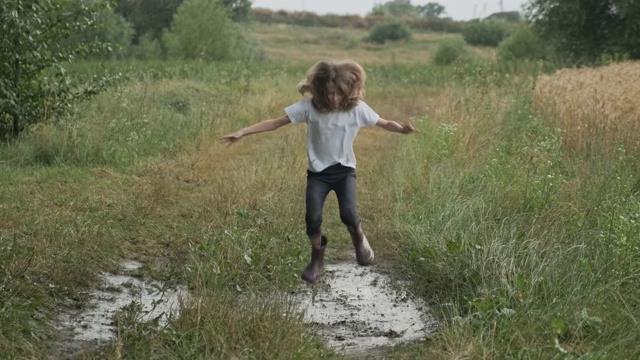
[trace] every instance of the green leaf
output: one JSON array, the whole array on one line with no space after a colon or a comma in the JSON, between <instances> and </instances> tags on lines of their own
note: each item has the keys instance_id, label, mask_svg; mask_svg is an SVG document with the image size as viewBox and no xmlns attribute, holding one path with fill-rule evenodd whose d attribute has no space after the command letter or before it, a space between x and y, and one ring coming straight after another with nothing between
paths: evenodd
<instances>
[{"instance_id":1,"label":"green leaf","mask_svg":"<svg viewBox=\"0 0 640 360\"><path fill-rule=\"evenodd\" d=\"M460 252L462 248L462 244L461 243L454 240L448 240L446 246L446 250L450 253L455 253Z\"/></svg>"},{"instance_id":2,"label":"green leaf","mask_svg":"<svg viewBox=\"0 0 640 360\"><path fill-rule=\"evenodd\" d=\"M569 329L564 320L563 320L559 318L554 318L551 322L551 326L553 333L559 336L564 337L569 333Z\"/></svg>"}]
</instances>

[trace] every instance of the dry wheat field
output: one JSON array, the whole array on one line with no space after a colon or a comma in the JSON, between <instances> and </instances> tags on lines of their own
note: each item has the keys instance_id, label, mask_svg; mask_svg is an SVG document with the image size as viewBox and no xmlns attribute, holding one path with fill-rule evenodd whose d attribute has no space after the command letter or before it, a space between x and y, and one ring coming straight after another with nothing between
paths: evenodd
<instances>
[{"instance_id":1,"label":"dry wheat field","mask_svg":"<svg viewBox=\"0 0 640 360\"><path fill-rule=\"evenodd\" d=\"M534 97L537 108L546 113L564 133L564 142L569 148L579 152L588 150L592 147L615 149L619 146L626 148L635 148L640 137L640 62L624 62L596 68L562 69L551 75L541 76L536 83Z\"/></svg>"}]
</instances>

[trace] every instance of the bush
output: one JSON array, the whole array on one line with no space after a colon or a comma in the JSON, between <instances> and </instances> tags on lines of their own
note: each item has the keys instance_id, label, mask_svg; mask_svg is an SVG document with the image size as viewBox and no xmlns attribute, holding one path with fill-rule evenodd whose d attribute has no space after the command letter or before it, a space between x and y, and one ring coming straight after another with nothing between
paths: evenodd
<instances>
[{"instance_id":1,"label":"bush","mask_svg":"<svg viewBox=\"0 0 640 360\"><path fill-rule=\"evenodd\" d=\"M164 57L164 53L163 48L161 42L157 39L153 38L152 34L147 33L138 38L138 44L130 46L129 57L136 59L143 60L160 59Z\"/></svg>"},{"instance_id":2,"label":"bush","mask_svg":"<svg viewBox=\"0 0 640 360\"><path fill-rule=\"evenodd\" d=\"M545 48L544 44L537 34L528 26L525 25L520 27L510 36L499 44L498 51L498 58L502 61L527 60L537 60L546 59L548 53Z\"/></svg>"},{"instance_id":3,"label":"bush","mask_svg":"<svg viewBox=\"0 0 640 360\"><path fill-rule=\"evenodd\" d=\"M400 40L407 40L411 39L412 33L410 29L404 24L395 22L396 23L390 23L380 24L373 27L365 41L383 44L385 41L389 40L393 41Z\"/></svg>"},{"instance_id":4,"label":"bush","mask_svg":"<svg viewBox=\"0 0 640 360\"><path fill-rule=\"evenodd\" d=\"M110 76L101 77L96 75L89 84L80 85L75 83L65 68L72 59L106 49L106 45L94 38L89 44L80 41L68 42L67 39L81 32L94 31L101 19L100 15L108 11L108 3L103 1L88 2L52 1L39 1L27 2L16 0L2 0L0 7L0 141L10 136L15 137L28 126L43 121L52 121L77 101L99 92L114 78ZM126 37L126 31L119 34Z\"/></svg>"},{"instance_id":5,"label":"bush","mask_svg":"<svg viewBox=\"0 0 640 360\"><path fill-rule=\"evenodd\" d=\"M501 41L509 35L510 31L510 25L504 23L492 21L484 21L474 20L467 24L462 33L466 42L472 45L497 47Z\"/></svg>"},{"instance_id":6,"label":"bush","mask_svg":"<svg viewBox=\"0 0 640 360\"><path fill-rule=\"evenodd\" d=\"M87 58L108 59L122 59L130 52L129 48L135 33L133 26L121 15L108 8L99 11L96 15L96 27L73 33L69 38L64 41L68 44L81 43L88 44L95 41L100 43L109 45L111 51L94 51L87 54Z\"/></svg>"},{"instance_id":7,"label":"bush","mask_svg":"<svg viewBox=\"0 0 640 360\"><path fill-rule=\"evenodd\" d=\"M467 46L465 42L461 39L448 39L440 42L432 60L438 65L448 65L453 63L463 58L467 55Z\"/></svg>"},{"instance_id":8,"label":"bush","mask_svg":"<svg viewBox=\"0 0 640 360\"><path fill-rule=\"evenodd\" d=\"M227 12L218 1L202 0L186 0L179 7L172 23L172 28L163 36L169 55L174 58L183 59L197 59L209 61L217 61L244 59L255 59L262 56L262 52L256 42L249 41L243 37L237 25L232 21Z\"/></svg>"},{"instance_id":9,"label":"bush","mask_svg":"<svg viewBox=\"0 0 640 360\"><path fill-rule=\"evenodd\" d=\"M302 11L304 12L295 12L291 14L290 18L292 21L292 25L295 25L311 27L316 26L317 22L318 15L312 12L308 12Z\"/></svg>"},{"instance_id":10,"label":"bush","mask_svg":"<svg viewBox=\"0 0 640 360\"><path fill-rule=\"evenodd\" d=\"M320 26L335 28L338 28L343 27L343 18L338 15L334 14L328 14L326 15L317 17L317 24Z\"/></svg>"},{"instance_id":11,"label":"bush","mask_svg":"<svg viewBox=\"0 0 640 360\"><path fill-rule=\"evenodd\" d=\"M466 23L462 21L455 21L449 18L425 18L422 17L418 18L413 18L407 19L406 23L410 25L412 29L436 32L453 33L462 33Z\"/></svg>"}]
</instances>

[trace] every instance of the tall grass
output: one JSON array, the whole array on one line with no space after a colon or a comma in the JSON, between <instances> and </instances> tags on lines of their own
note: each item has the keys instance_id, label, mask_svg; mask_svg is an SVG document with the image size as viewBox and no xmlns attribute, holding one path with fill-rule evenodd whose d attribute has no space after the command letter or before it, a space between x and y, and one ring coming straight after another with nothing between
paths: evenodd
<instances>
[{"instance_id":1,"label":"tall grass","mask_svg":"<svg viewBox=\"0 0 640 360\"><path fill-rule=\"evenodd\" d=\"M221 66L193 63L168 65L150 62L117 64L133 82L125 82L98 95L95 99L78 107L71 115L53 123L40 124L27 130L23 140L3 151L2 159L13 163L28 164L106 165L115 166L153 157L173 156L202 141L211 141L206 135L216 131L222 120L235 117L238 106L237 100L249 95L255 85L254 76L269 76L270 70L248 66ZM96 70L91 64L80 64L75 72L77 77L81 78Z\"/></svg>"},{"instance_id":2,"label":"tall grass","mask_svg":"<svg viewBox=\"0 0 640 360\"><path fill-rule=\"evenodd\" d=\"M438 117L423 137L417 137L405 145L393 171L394 178L402 178L403 191L395 190L395 224L402 230L396 255L398 268L411 279L415 290L435 306L445 323L426 352L428 358L636 358L640 353L638 343L638 297L640 246L638 170L636 156L623 154L616 161L586 160L582 155L564 151L561 133L532 107L529 80L516 87L461 89L444 98L444 108L451 104L451 113ZM399 351L398 358L425 351L411 348L405 352Z\"/></svg>"}]
</instances>

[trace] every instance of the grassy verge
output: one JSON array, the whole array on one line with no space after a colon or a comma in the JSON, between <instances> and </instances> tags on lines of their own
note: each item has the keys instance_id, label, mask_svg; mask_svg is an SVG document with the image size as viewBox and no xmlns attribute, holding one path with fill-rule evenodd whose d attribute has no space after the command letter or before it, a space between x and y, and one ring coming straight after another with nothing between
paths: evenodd
<instances>
[{"instance_id":1,"label":"grassy verge","mask_svg":"<svg viewBox=\"0 0 640 360\"><path fill-rule=\"evenodd\" d=\"M562 133L534 111L531 104L531 84L525 82L516 87L456 89L443 105L452 112L438 119L425 136L413 138L411 144L406 144L393 172L402 180L394 195L396 225L401 233L396 258L399 271L411 278L415 292L430 300L443 322L438 335L426 345L397 349L396 358L411 358L420 355L430 358L546 358L630 359L638 357L639 272L640 242L637 154L621 152L613 159L588 157L565 151L561 141Z\"/></svg>"}]
</instances>

